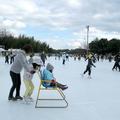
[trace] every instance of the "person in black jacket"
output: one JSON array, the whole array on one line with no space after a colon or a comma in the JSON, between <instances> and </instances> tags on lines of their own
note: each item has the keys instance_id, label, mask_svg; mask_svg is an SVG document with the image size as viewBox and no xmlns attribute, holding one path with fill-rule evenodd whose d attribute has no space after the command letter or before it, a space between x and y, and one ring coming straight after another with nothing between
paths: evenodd
<instances>
[{"instance_id":1,"label":"person in black jacket","mask_svg":"<svg viewBox=\"0 0 120 120\"><path fill-rule=\"evenodd\" d=\"M44 50L40 56L44 66L45 66L45 61L47 58L44 52Z\"/></svg>"},{"instance_id":2,"label":"person in black jacket","mask_svg":"<svg viewBox=\"0 0 120 120\"><path fill-rule=\"evenodd\" d=\"M87 77L91 78L91 70L92 66L97 67L92 63L92 59L88 59L88 63L85 71L84 70L83 76L87 71L89 76Z\"/></svg>"},{"instance_id":3,"label":"person in black jacket","mask_svg":"<svg viewBox=\"0 0 120 120\"><path fill-rule=\"evenodd\" d=\"M120 72L120 63L119 65L120 61L120 57L119 54L117 54L114 59L115 62L113 67L112 70L116 69L117 71L117 67L118 68Z\"/></svg>"}]
</instances>

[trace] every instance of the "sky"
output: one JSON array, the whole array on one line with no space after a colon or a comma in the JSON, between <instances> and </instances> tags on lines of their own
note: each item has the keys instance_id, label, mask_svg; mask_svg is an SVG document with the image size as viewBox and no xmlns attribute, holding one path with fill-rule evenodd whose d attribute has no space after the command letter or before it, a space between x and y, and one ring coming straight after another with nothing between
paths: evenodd
<instances>
[{"instance_id":1,"label":"sky","mask_svg":"<svg viewBox=\"0 0 120 120\"><path fill-rule=\"evenodd\" d=\"M0 0L0 29L6 29L16 36L20 34L24 34L27 36L34 36L35 39L40 41L45 42L50 45L50 47L57 49L71 49L81 47L85 47L87 42L87 27L89 24L89 42L90 42L96 38L105 38L109 39L116 38L120 39L120 1L118 0L11 0Z\"/></svg>"}]
</instances>

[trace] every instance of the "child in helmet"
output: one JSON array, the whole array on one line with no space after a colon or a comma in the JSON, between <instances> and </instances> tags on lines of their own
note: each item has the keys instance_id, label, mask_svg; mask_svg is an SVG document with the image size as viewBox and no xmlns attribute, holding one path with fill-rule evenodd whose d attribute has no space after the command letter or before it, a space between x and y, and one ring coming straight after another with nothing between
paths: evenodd
<instances>
[{"instance_id":1,"label":"child in helmet","mask_svg":"<svg viewBox=\"0 0 120 120\"><path fill-rule=\"evenodd\" d=\"M43 70L42 76L42 80L46 80L42 83L43 86L47 88L48 87L56 87L56 86L61 89L64 90L68 88L68 86L62 84L57 82L53 75L53 73L52 73L54 68L49 62L46 67L47 68Z\"/></svg>"},{"instance_id":2,"label":"child in helmet","mask_svg":"<svg viewBox=\"0 0 120 120\"><path fill-rule=\"evenodd\" d=\"M25 70L24 72L23 79L26 89L25 93L24 94L24 100L27 101L28 100L33 101L32 97L31 96L33 92L34 88L33 82L32 81L33 75L36 71L40 69L40 68L43 64L41 60L42 59L33 59L33 63L31 64L29 64L29 68L32 69L30 70L34 72L31 73Z\"/></svg>"}]
</instances>

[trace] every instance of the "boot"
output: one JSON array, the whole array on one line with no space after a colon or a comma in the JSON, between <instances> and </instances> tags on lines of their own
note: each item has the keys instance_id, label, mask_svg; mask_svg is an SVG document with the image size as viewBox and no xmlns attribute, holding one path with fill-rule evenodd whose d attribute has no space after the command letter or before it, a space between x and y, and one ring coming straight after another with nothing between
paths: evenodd
<instances>
[{"instance_id":1,"label":"boot","mask_svg":"<svg viewBox=\"0 0 120 120\"><path fill-rule=\"evenodd\" d=\"M20 96L16 96L15 98L21 100L22 100L24 99Z\"/></svg>"},{"instance_id":2,"label":"boot","mask_svg":"<svg viewBox=\"0 0 120 120\"><path fill-rule=\"evenodd\" d=\"M60 88L63 90L67 89L69 87L67 86L61 86Z\"/></svg>"},{"instance_id":3,"label":"boot","mask_svg":"<svg viewBox=\"0 0 120 120\"><path fill-rule=\"evenodd\" d=\"M14 97L8 97L9 102L10 100L15 101L16 101L18 100Z\"/></svg>"}]
</instances>

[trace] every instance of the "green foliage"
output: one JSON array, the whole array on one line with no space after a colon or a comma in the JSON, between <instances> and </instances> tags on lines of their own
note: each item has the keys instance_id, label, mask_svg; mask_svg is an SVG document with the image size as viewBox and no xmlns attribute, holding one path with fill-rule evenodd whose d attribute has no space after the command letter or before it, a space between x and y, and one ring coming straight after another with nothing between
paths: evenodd
<instances>
[{"instance_id":1,"label":"green foliage","mask_svg":"<svg viewBox=\"0 0 120 120\"><path fill-rule=\"evenodd\" d=\"M16 49L20 49L21 48L26 44L31 44L33 48L34 52L40 52L45 51L46 53L51 52L52 52L52 48L48 47L50 46L46 44L48 43L43 42L43 43L39 41L34 40L34 37L28 37L24 35L20 35L17 37L15 37L11 35L3 35L5 36L0 36L0 45L6 46L5 47L6 50L11 48Z\"/></svg>"},{"instance_id":2,"label":"green foliage","mask_svg":"<svg viewBox=\"0 0 120 120\"><path fill-rule=\"evenodd\" d=\"M94 53L101 54L109 54L107 53L118 54L116 53L120 52L120 40L118 39L112 39L108 41L107 39L103 38L99 40L97 38L89 44L90 51Z\"/></svg>"},{"instance_id":3,"label":"green foliage","mask_svg":"<svg viewBox=\"0 0 120 120\"><path fill-rule=\"evenodd\" d=\"M66 53L71 54L79 54L83 55L87 53L87 50L85 49L78 48L76 49L70 49L72 50L66 49L61 49L51 51L54 52L56 54Z\"/></svg>"},{"instance_id":4,"label":"green foliage","mask_svg":"<svg viewBox=\"0 0 120 120\"><path fill-rule=\"evenodd\" d=\"M119 53L120 51L120 40L116 39L111 39L109 42L108 47L109 51L114 54Z\"/></svg>"}]
</instances>

